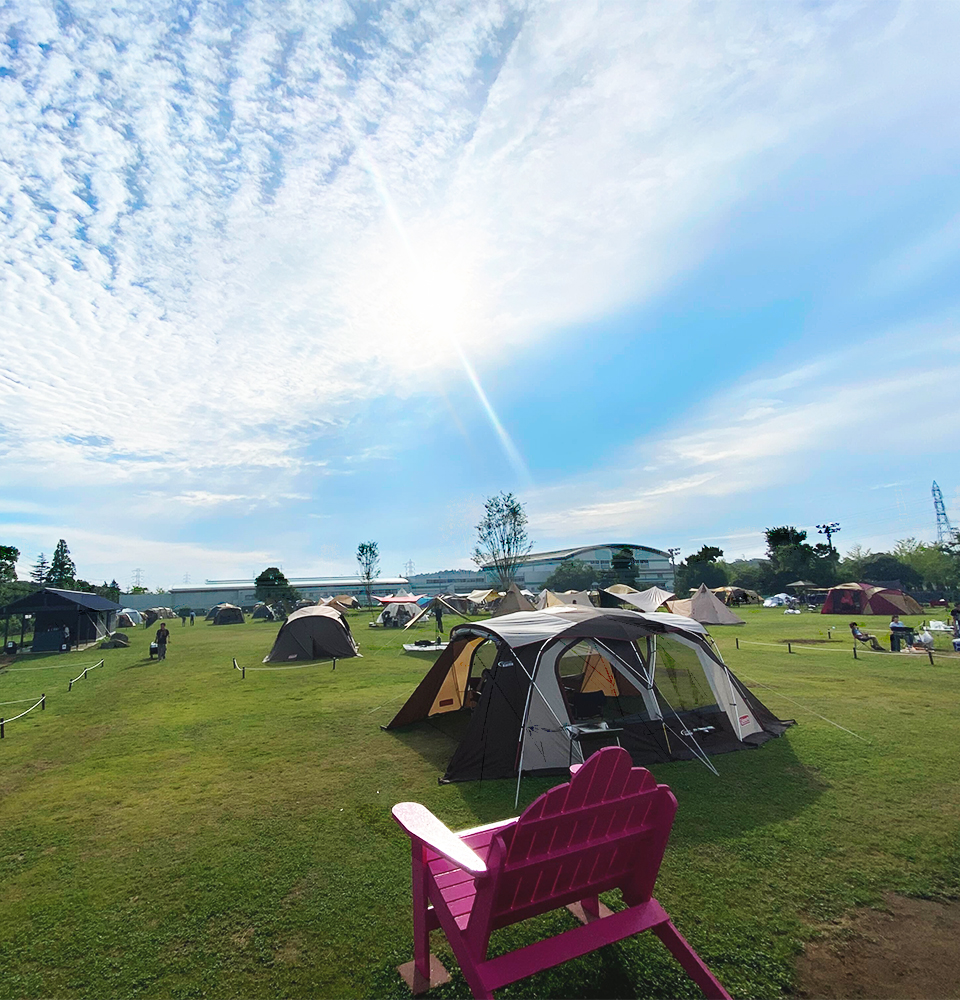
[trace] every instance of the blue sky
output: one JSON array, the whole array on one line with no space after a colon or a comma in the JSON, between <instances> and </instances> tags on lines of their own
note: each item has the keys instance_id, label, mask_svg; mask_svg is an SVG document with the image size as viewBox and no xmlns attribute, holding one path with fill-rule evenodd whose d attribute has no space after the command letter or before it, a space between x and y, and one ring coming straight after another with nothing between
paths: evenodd
<instances>
[{"instance_id":1,"label":"blue sky","mask_svg":"<svg viewBox=\"0 0 960 1000\"><path fill-rule=\"evenodd\" d=\"M354 573L357 542L377 539L386 573L467 566L483 497L505 488L523 497L538 549L619 539L688 551L715 542L731 557L761 555L764 526L841 520L840 547L888 548L901 537L934 537L930 482L936 478L959 521L957 417L960 376L960 133L958 129L960 6L954 3L595 4L571 3L104 4L11 2L0 11L0 295L0 540L22 548L22 570L65 537L83 576L128 582L138 566L150 587L250 574L277 562L292 576Z\"/></svg>"}]
</instances>

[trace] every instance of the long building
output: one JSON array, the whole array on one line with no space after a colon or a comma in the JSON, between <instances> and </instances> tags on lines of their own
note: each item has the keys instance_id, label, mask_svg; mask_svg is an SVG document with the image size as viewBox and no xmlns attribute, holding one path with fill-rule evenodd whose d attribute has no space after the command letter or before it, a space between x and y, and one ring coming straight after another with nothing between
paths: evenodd
<instances>
[{"instance_id":1,"label":"long building","mask_svg":"<svg viewBox=\"0 0 960 1000\"><path fill-rule=\"evenodd\" d=\"M584 562L596 569L598 579L612 568L613 552L629 549L637 563L636 587L642 590L655 585L666 590L672 590L674 585L674 573L669 553L647 546L629 543L608 543L535 553L531 553L524 558L516 574L516 581L520 587L536 592L543 588L548 577L566 560L576 560ZM497 578L491 564L478 569L470 570L449 570L411 575L409 581L414 592L427 594L431 596L441 593L463 593L497 584Z\"/></svg>"},{"instance_id":2,"label":"long building","mask_svg":"<svg viewBox=\"0 0 960 1000\"><path fill-rule=\"evenodd\" d=\"M121 595L120 600L124 607L131 607L140 610L155 606L190 607L196 610L208 609L218 604L229 603L248 608L257 602L254 579L236 580L207 580L204 585L191 585L173 586L167 594ZM306 599L314 600L344 594L365 601L366 589L356 576L319 578L290 578L288 582ZM370 585L373 596L387 596L402 588L409 588L409 582L405 577L392 578L378 578Z\"/></svg>"}]
</instances>

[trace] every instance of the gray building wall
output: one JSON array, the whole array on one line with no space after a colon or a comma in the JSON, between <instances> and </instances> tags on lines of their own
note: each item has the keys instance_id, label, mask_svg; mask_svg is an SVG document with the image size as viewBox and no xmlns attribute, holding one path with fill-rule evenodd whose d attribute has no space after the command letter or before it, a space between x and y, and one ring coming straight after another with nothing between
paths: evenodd
<instances>
[{"instance_id":1,"label":"gray building wall","mask_svg":"<svg viewBox=\"0 0 960 1000\"><path fill-rule=\"evenodd\" d=\"M427 595L432 597L443 593L468 593L473 590L490 586L490 574L476 568L469 570L446 570L429 573L411 574L409 578L410 588L414 593Z\"/></svg>"}]
</instances>

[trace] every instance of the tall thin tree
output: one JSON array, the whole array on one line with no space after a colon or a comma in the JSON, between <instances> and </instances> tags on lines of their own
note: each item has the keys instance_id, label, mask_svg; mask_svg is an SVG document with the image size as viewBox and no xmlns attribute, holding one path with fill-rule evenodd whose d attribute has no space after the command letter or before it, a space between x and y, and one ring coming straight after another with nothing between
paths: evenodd
<instances>
[{"instance_id":1,"label":"tall thin tree","mask_svg":"<svg viewBox=\"0 0 960 1000\"><path fill-rule=\"evenodd\" d=\"M359 577L366 593L368 606L372 604L372 584L379 574L379 554L378 543L374 541L368 541L359 543L356 556L359 568Z\"/></svg>"},{"instance_id":2,"label":"tall thin tree","mask_svg":"<svg viewBox=\"0 0 960 1000\"><path fill-rule=\"evenodd\" d=\"M500 589L506 590L514 580L518 568L534 546L527 536L527 518L522 503L511 493L502 492L487 499L484 508L484 516L476 527L478 539L472 559L480 568L491 567L497 577Z\"/></svg>"},{"instance_id":3,"label":"tall thin tree","mask_svg":"<svg viewBox=\"0 0 960 1000\"><path fill-rule=\"evenodd\" d=\"M50 565L47 581L51 586L62 588L68 587L74 583L76 576L76 567L70 556L69 549L64 539L60 539L54 552Z\"/></svg>"},{"instance_id":4,"label":"tall thin tree","mask_svg":"<svg viewBox=\"0 0 960 1000\"><path fill-rule=\"evenodd\" d=\"M41 552L31 571L31 580L42 587L48 580L50 565L43 552Z\"/></svg>"}]
</instances>

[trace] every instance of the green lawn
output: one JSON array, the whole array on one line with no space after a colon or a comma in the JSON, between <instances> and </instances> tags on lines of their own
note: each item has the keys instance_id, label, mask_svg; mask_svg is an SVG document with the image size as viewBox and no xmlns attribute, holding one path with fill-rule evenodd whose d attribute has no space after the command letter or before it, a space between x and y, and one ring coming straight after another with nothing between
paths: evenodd
<instances>
[{"instance_id":1,"label":"green lawn","mask_svg":"<svg viewBox=\"0 0 960 1000\"><path fill-rule=\"evenodd\" d=\"M406 995L393 966L411 957L408 841L388 815L392 803L410 798L425 803L455 829L513 815L513 782L437 786L454 744L431 726L397 735L380 731L432 661L398 652L405 635L366 629L369 613L350 616L365 656L357 660L241 676L230 664L258 665L277 631L274 623L173 625L167 662L147 659L150 631L133 630L131 649L18 659L0 679L0 702L47 694L47 708L10 725L0 746L0 996L323 997ZM727 662L775 712L801 724L761 749L714 758L719 778L694 761L652 768L675 791L681 806L657 893L679 926L735 997L767 997L790 989L795 956L807 937L851 907L879 902L884 891L945 898L960 892L960 798L957 769L960 716L960 659L877 654L853 660L845 619L748 608L746 627L714 630ZM629 941L501 991L501 996L698 996L656 940ZM573 919L561 914L503 932L494 941L501 948ZM822 638L833 623L839 640L788 654L781 638ZM67 691L68 680L102 655L107 663ZM524 779L523 803L557 781ZM467 995L458 975L437 996ZM814 711L859 734L866 743L818 718ZM453 972L449 951L438 932L434 942ZM734 646L734 637L777 646ZM884 637L886 620L864 620ZM27 706L0 706L6 718Z\"/></svg>"}]
</instances>

